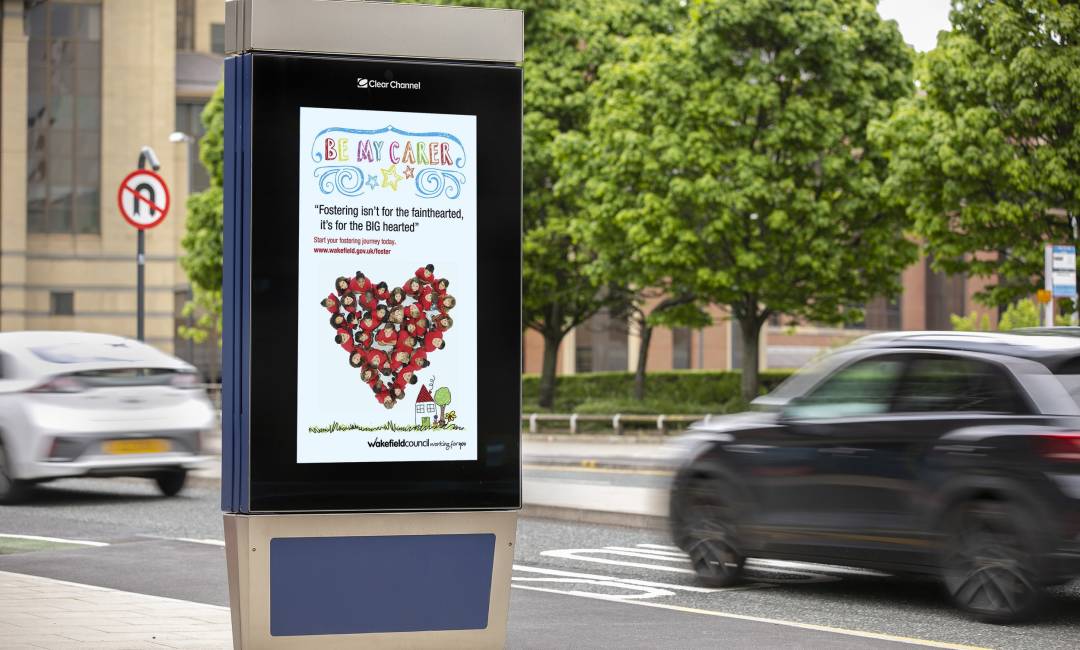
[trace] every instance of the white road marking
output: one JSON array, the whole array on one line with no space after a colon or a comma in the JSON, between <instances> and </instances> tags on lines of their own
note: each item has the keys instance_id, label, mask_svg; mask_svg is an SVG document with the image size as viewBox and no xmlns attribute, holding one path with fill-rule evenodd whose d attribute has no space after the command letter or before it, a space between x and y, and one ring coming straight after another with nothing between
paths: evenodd
<instances>
[{"instance_id":1,"label":"white road marking","mask_svg":"<svg viewBox=\"0 0 1080 650\"><path fill-rule=\"evenodd\" d=\"M677 558L649 556L639 553L602 548L592 549L559 549L543 551L539 554L544 556L577 561L619 566L639 568L660 571L694 575L695 571L691 569L657 564L650 564L583 555L589 553L607 554L626 557L634 557L667 561L683 561ZM770 567L760 567L772 573L800 577L810 579L826 579L830 577L819 573L768 566Z\"/></svg>"},{"instance_id":2,"label":"white road marking","mask_svg":"<svg viewBox=\"0 0 1080 650\"><path fill-rule=\"evenodd\" d=\"M534 577L515 577L512 579L515 583L526 582L560 583L569 584L584 584L636 591L640 593L632 593L616 596L619 601L652 598L662 596L675 596L674 592L658 588L634 585L614 580L595 580L579 578L552 577L548 578ZM558 590L559 592L571 595L580 595L594 593L575 590L571 591Z\"/></svg>"},{"instance_id":3,"label":"white road marking","mask_svg":"<svg viewBox=\"0 0 1080 650\"><path fill-rule=\"evenodd\" d=\"M553 576L598 580L617 581L640 586L697 593L714 593L726 591L750 589L750 585L724 589L700 587L691 585L673 584L649 581L630 578L601 575L546 568L533 567L515 564L512 568L516 571ZM761 588L756 585L752 588Z\"/></svg>"},{"instance_id":4,"label":"white road marking","mask_svg":"<svg viewBox=\"0 0 1080 650\"><path fill-rule=\"evenodd\" d=\"M686 553L680 550L674 551L661 550L648 548L651 545L639 544L635 547L609 546L603 548L614 550L618 550L640 552L645 552L657 557L657 559L668 558L676 558L687 559Z\"/></svg>"},{"instance_id":5,"label":"white road marking","mask_svg":"<svg viewBox=\"0 0 1080 650\"><path fill-rule=\"evenodd\" d=\"M877 577L887 577L892 574L868 569L806 562L749 558L746 567L761 569L779 573L808 576L812 573L859 575ZM659 548L662 545L646 544L638 544L634 547L607 546L602 549L591 549L598 552L609 551L615 554L669 562L689 562L689 559L683 551L671 551ZM595 558L586 561L597 561Z\"/></svg>"},{"instance_id":6,"label":"white road marking","mask_svg":"<svg viewBox=\"0 0 1080 650\"><path fill-rule=\"evenodd\" d=\"M6 534L0 533L0 537L7 538L49 542L62 543L77 545L82 545L94 547L100 547L109 546L109 543L96 541L71 539L19 534Z\"/></svg>"},{"instance_id":7,"label":"white road marking","mask_svg":"<svg viewBox=\"0 0 1080 650\"><path fill-rule=\"evenodd\" d=\"M200 544L217 546L224 547L226 543L222 540L210 539L182 538L169 538L177 541L181 541Z\"/></svg>"},{"instance_id":8,"label":"white road marking","mask_svg":"<svg viewBox=\"0 0 1080 650\"><path fill-rule=\"evenodd\" d=\"M976 646L958 644L908 637L828 626L739 614L727 612L686 607L655 602L636 600L628 600L615 596L591 593L569 592L527 585L513 584L512 588L534 591L559 594L626 604L663 609L685 613L696 614L732 619L771 624L801 629L922 646L958 650L987 650Z\"/></svg>"},{"instance_id":9,"label":"white road marking","mask_svg":"<svg viewBox=\"0 0 1080 650\"><path fill-rule=\"evenodd\" d=\"M642 543L644 544L637 544L638 547L645 548L655 549L659 550L676 551L682 552L678 547L669 545Z\"/></svg>"},{"instance_id":10,"label":"white road marking","mask_svg":"<svg viewBox=\"0 0 1080 650\"><path fill-rule=\"evenodd\" d=\"M581 554L590 553L603 553L626 556L631 555L624 552L601 549L558 549L540 552L542 556L553 557L564 559L618 566L640 568L684 574L694 574L694 570L669 566L625 561L594 557Z\"/></svg>"}]
</instances>

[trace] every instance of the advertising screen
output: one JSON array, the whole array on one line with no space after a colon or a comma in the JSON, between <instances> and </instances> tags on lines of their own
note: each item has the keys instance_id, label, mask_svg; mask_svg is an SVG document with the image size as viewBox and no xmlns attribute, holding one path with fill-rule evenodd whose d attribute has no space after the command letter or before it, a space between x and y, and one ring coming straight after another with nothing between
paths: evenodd
<instances>
[{"instance_id":1,"label":"advertising screen","mask_svg":"<svg viewBox=\"0 0 1080 650\"><path fill-rule=\"evenodd\" d=\"M301 463L476 460L477 456L476 123L475 116L301 107L300 111L299 272L297 357L298 376L313 378L297 385L297 461Z\"/></svg>"},{"instance_id":2,"label":"advertising screen","mask_svg":"<svg viewBox=\"0 0 1080 650\"><path fill-rule=\"evenodd\" d=\"M226 154L237 173L226 172L226 183L245 188L227 208L226 241L232 259L244 260L232 276L226 268L226 323L243 344L225 365L238 375L237 444L225 453L237 470L227 481L226 505L240 512L445 510L514 508L520 505L521 235L521 69L511 65L390 60L340 56L255 53L228 60L225 81L235 85L236 104L225 109L238 123Z\"/></svg>"}]
</instances>

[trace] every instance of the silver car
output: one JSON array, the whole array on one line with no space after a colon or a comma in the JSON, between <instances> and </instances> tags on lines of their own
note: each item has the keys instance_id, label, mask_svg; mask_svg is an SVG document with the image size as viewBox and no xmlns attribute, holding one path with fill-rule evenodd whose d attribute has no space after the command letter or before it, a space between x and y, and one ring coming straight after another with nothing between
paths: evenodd
<instances>
[{"instance_id":1,"label":"silver car","mask_svg":"<svg viewBox=\"0 0 1080 650\"><path fill-rule=\"evenodd\" d=\"M141 342L112 335L75 332L48 331L0 333L0 502L13 502L25 497L31 484L64 477L89 476L135 476L153 478L164 495L173 496L182 489L188 471L212 459L201 452L203 437L214 429L216 416L194 367Z\"/></svg>"}]
</instances>

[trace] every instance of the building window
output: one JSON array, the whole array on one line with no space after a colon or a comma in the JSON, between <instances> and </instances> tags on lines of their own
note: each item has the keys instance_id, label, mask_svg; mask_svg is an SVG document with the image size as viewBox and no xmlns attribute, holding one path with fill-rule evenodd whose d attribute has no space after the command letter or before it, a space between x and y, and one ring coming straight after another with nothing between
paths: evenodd
<instances>
[{"instance_id":1,"label":"building window","mask_svg":"<svg viewBox=\"0 0 1080 650\"><path fill-rule=\"evenodd\" d=\"M26 13L28 40L27 208L28 230L35 233L100 233L101 97L101 3L48 1L32 5Z\"/></svg>"},{"instance_id":2,"label":"building window","mask_svg":"<svg viewBox=\"0 0 1080 650\"><path fill-rule=\"evenodd\" d=\"M951 315L965 315L966 309L966 283L963 275L950 275L934 272L931 267L931 261L928 257L926 261L926 294L925 298L926 328L930 330L952 330Z\"/></svg>"},{"instance_id":3,"label":"building window","mask_svg":"<svg viewBox=\"0 0 1080 650\"><path fill-rule=\"evenodd\" d=\"M50 293L50 315L55 316L74 316L74 303L73 292L60 292L54 291Z\"/></svg>"},{"instance_id":4,"label":"building window","mask_svg":"<svg viewBox=\"0 0 1080 650\"><path fill-rule=\"evenodd\" d=\"M201 119L201 114L206 105L206 101L196 100L182 100L177 102L175 114L175 130L190 135L197 141L188 145L190 154L188 170L190 181L189 187L191 192L198 192L207 189L210 184L208 173L198 157L198 141L204 134L204 128Z\"/></svg>"},{"instance_id":5,"label":"building window","mask_svg":"<svg viewBox=\"0 0 1080 650\"><path fill-rule=\"evenodd\" d=\"M176 0L176 49L184 51L189 51L194 50L195 42L195 0Z\"/></svg>"},{"instance_id":6,"label":"building window","mask_svg":"<svg viewBox=\"0 0 1080 650\"><path fill-rule=\"evenodd\" d=\"M628 329L625 319L613 317L604 309L575 330L575 372L610 371L626 371L628 367Z\"/></svg>"},{"instance_id":7,"label":"building window","mask_svg":"<svg viewBox=\"0 0 1080 650\"><path fill-rule=\"evenodd\" d=\"M692 347L692 331L688 328L672 328L673 342L673 358L672 365L673 369L689 369L693 366L691 365Z\"/></svg>"},{"instance_id":8,"label":"building window","mask_svg":"<svg viewBox=\"0 0 1080 650\"><path fill-rule=\"evenodd\" d=\"M224 55L225 53L225 25L222 23L211 23L211 51L214 53Z\"/></svg>"},{"instance_id":9,"label":"building window","mask_svg":"<svg viewBox=\"0 0 1080 650\"><path fill-rule=\"evenodd\" d=\"M901 326L901 304L899 298L889 300L883 297L878 297L871 300L863 306L864 316L862 322L845 324L845 329L890 330L899 330Z\"/></svg>"}]
</instances>

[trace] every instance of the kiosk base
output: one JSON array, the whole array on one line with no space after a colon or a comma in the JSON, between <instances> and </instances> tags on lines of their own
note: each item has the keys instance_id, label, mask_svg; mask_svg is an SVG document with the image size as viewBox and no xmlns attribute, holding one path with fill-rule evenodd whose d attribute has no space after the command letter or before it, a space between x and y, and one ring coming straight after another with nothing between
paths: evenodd
<instances>
[{"instance_id":1,"label":"kiosk base","mask_svg":"<svg viewBox=\"0 0 1080 650\"><path fill-rule=\"evenodd\" d=\"M363 513L224 515L224 520L234 647L245 649L278 648L501 648L505 641L517 511Z\"/></svg>"}]
</instances>

